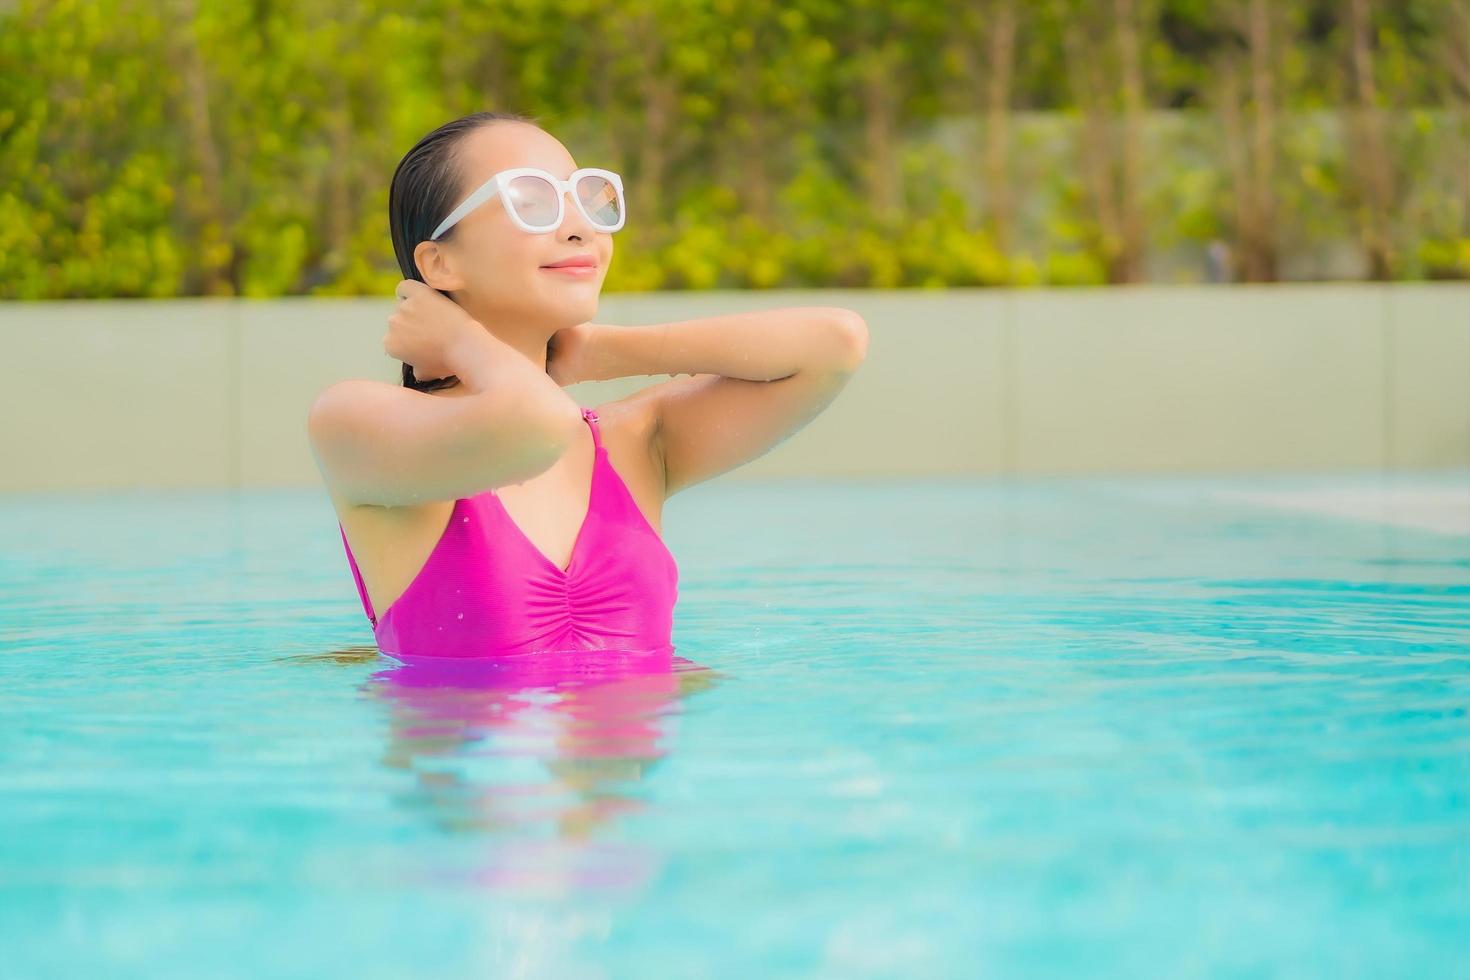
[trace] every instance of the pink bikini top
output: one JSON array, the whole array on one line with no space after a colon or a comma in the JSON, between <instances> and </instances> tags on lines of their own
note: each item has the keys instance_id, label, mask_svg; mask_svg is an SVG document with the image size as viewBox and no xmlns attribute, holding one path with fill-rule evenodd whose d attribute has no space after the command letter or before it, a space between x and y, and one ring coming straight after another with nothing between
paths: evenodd
<instances>
[{"instance_id":1,"label":"pink bikini top","mask_svg":"<svg viewBox=\"0 0 1470 980\"><path fill-rule=\"evenodd\" d=\"M552 650L646 650L670 646L678 577L676 560L645 517L606 454L594 410L581 411L591 430L595 447L588 508L566 569L559 568L528 540L492 490L455 500L448 523L427 560L403 594L379 618L375 613L343 528L339 529L356 586L380 651L393 656L498 657Z\"/></svg>"}]
</instances>

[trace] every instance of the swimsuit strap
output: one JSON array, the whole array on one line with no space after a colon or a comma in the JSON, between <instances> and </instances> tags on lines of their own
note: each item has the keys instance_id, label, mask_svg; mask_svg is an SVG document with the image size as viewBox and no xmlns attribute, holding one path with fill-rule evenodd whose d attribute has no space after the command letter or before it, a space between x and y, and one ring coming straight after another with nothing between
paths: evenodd
<instances>
[{"instance_id":1,"label":"swimsuit strap","mask_svg":"<svg viewBox=\"0 0 1470 980\"><path fill-rule=\"evenodd\" d=\"M602 443L600 434L600 430L597 424L599 417L595 410L588 408L582 408L582 414L584 419L588 424L591 430L595 448L595 452L602 449Z\"/></svg>"}]
</instances>

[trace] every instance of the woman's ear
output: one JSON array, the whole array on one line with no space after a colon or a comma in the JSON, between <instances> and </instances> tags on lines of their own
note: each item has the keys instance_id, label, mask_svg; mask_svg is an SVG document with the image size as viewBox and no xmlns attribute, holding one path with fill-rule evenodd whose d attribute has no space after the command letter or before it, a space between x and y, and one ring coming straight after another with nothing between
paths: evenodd
<instances>
[{"instance_id":1,"label":"woman's ear","mask_svg":"<svg viewBox=\"0 0 1470 980\"><path fill-rule=\"evenodd\" d=\"M439 243L425 240L416 246L414 252L414 261L426 284L436 289L446 292L463 289L465 285L463 277L458 274L447 250L440 247Z\"/></svg>"}]
</instances>

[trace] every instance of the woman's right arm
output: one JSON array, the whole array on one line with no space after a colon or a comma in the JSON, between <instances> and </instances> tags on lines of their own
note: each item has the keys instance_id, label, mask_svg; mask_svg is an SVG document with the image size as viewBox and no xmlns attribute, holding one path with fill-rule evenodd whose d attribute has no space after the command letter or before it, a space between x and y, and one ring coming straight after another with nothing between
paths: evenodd
<instances>
[{"instance_id":1,"label":"woman's right arm","mask_svg":"<svg viewBox=\"0 0 1470 980\"><path fill-rule=\"evenodd\" d=\"M441 352L444 363L470 393L456 396L438 396L383 382L361 379L345 380L331 385L316 397L308 414L308 435L317 464L334 495L356 504L395 506L456 499L531 478L557 462L583 427L579 405L546 373L537 370L531 362L477 324L457 333Z\"/></svg>"}]
</instances>

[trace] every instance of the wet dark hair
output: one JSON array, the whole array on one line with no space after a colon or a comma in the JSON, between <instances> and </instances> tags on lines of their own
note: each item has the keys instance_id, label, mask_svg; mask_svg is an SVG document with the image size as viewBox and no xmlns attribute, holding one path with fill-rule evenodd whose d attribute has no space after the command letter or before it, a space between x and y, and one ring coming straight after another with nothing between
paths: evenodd
<instances>
[{"instance_id":1,"label":"wet dark hair","mask_svg":"<svg viewBox=\"0 0 1470 980\"><path fill-rule=\"evenodd\" d=\"M458 118L444 124L421 138L400 160L391 180L388 205L390 233L394 250L403 278L424 281L415 263L414 250L419 243L430 239L432 232L457 204L462 178L456 152L462 138L482 126L508 121L539 125L534 119L519 113L483 111ZM460 380L454 376L424 381L415 378L411 365L402 364L402 385L422 391L432 391L455 386ZM447 240L455 234L457 225L447 230L439 240Z\"/></svg>"}]
</instances>

